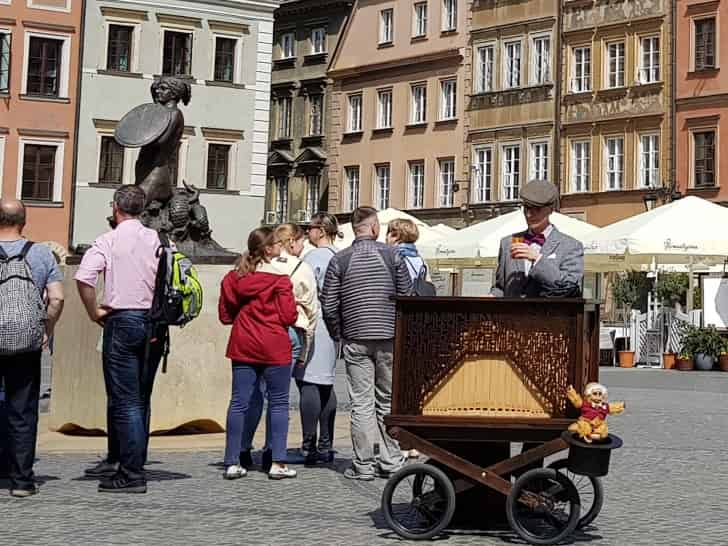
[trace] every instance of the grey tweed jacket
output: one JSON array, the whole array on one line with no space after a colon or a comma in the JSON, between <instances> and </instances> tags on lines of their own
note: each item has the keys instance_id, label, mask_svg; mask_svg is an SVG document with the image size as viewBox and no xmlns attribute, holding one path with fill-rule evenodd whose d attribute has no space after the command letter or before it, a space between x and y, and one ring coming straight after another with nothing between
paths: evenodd
<instances>
[{"instance_id":1,"label":"grey tweed jacket","mask_svg":"<svg viewBox=\"0 0 728 546\"><path fill-rule=\"evenodd\" d=\"M527 276L523 260L513 260L510 255L512 236L503 238L500 246L495 284L491 290L492 295L500 297L577 297L581 296L584 272L583 247L579 241L561 232L554 227L541 250L542 256L536 264L532 266ZM526 235L525 232L515 235Z\"/></svg>"}]
</instances>

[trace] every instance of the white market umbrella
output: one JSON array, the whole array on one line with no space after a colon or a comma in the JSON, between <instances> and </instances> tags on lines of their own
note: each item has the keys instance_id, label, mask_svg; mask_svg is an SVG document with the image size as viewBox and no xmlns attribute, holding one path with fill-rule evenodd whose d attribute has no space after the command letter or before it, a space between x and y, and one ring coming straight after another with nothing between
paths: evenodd
<instances>
[{"instance_id":1,"label":"white market umbrella","mask_svg":"<svg viewBox=\"0 0 728 546\"><path fill-rule=\"evenodd\" d=\"M381 242L385 242L387 230L387 226L390 221L397 219L408 219L414 222L419 231L419 239L417 243L418 250L421 244L429 244L443 240L446 236L442 233L440 228L436 229L431 227L424 222L411 215L394 208L388 208L378 212L377 216L381 227L378 239ZM336 239L335 246L340 249L346 248L352 244L355 238L351 222L340 226L340 230L344 235L343 239Z\"/></svg>"},{"instance_id":2,"label":"white market umbrella","mask_svg":"<svg viewBox=\"0 0 728 546\"><path fill-rule=\"evenodd\" d=\"M728 253L728 209L696 196L688 196L652 210L617 222L600 229L584 241L586 262L593 268L605 271L618 271L648 265L706 264L711 265L723 262Z\"/></svg>"},{"instance_id":3,"label":"white market umbrella","mask_svg":"<svg viewBox=\"0 0 728 546\"><path fill-rule=\"evenodd\" d=\"M468 227L458 231L444 241L419 245L420 253L427 259L482 259L486 261L497 261L501 241L504 237L527 230L527 225L523 211L520 209ZM562 232L578 240L582 240L596 231L597 227L572 217L555 212L550 216L551 223Z\"/></svg>"}]
</instances>

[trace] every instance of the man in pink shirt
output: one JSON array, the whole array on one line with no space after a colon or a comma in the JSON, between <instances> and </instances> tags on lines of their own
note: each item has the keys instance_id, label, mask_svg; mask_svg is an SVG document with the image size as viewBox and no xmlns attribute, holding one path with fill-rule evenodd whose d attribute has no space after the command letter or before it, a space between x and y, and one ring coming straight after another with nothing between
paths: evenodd
<instances>
[{"instance_id":1,"label":"man in pink shirt","mask_svg":"<svg viewBox=\"0 0 728 546\"><path fill-rule=\"evenodd\" d=\"M145 206L145 193L136 185L126 185L115 191L113 203L113 230L99 237L85 254L75 277L81 299L91 320L103 327L102 361L108 401L107 410L108 457L95 467L86 471L86 475L103 478L99 486L99 492L119 492L146 493L146 481L143 469L146 459L149 432L150 402L154 379L162 353L165 331L159 332L149 319L149 310L152 304L158 262L157 253L160 243L157 232L143 226L138 219ZM100 274L104 275L104 290L102 303L97 305L96 286Z\"/></svg>"}]
</instances>

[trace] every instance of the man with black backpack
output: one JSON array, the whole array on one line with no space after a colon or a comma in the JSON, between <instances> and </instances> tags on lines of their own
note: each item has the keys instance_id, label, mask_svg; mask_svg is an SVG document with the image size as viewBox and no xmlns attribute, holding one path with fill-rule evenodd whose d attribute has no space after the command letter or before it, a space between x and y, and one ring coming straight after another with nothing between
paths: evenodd
<instances>
[{"instance_id":1,"label":"man with black backpack","mask_svg":"<svg viewBox=\"0 0 728 546\"><path fill-rule=\"evenodd\" d=\"M6 465L11 484L11 495L15 497L28 497L38 492L33 473L37 434L42 352L47 346L63 308L62 274L50 249L43 245L37 245L23 238L22 233L26 223L26 212L22 202L14 199L0 199L0 384L4 384L5 394L4 411L0 411L0 430L7 429L7 438L0 434L0 443L8 440L5 446L0 446L0 466Z\"/></svg>"},{"instance_id":2,"label":"man with black backpack","mask_svg":"<svg viewBox=\"0 0 728 546\"><path fill-rule=\"evenodd\" d=\"M91 320L103 327L102 363L108 400L107 412L108 432L108 457L95 467L86 471L86 475L103 478L99 486L99 492L145 493L147 488L143 467L146 461L149 433L150 405L154 380L166 343L166 328L158 329L151 316L159 261L160 238L157 232L142 225L139 218L145 207L145 192L137 185L125 185L116 190L112 204L114 229L99 237L84 255L75 277L80 297ZM96 283L102 273L104 277L103 303L98 306L96 298Z\"/></svg>"},{"instance_id":3,"label":"man with black backpack","mask_svg":"<svg viewBox=\"0 0 728 546\"><path fill-rule=\"evenodd\" d=\"M328 267L320 300L324 319L332 339L342 340L347 376L347 383L351 404L351 431L354 454L352 467L345 471L346 478L372 481L376 474L385 477L399 469L405 461L397 443L387 432L382 418L391 411L393 344L395 324L395 304L391 296L409 294L411 290L410 276L400 255L391 247L377 241L380 229L376 209L369 207L359 207L352 214L352 225L356 238L351 247L333 255ZM378 441L380 446L379 461L375 460L374 445Z\"/></svg>"}]
</instances>

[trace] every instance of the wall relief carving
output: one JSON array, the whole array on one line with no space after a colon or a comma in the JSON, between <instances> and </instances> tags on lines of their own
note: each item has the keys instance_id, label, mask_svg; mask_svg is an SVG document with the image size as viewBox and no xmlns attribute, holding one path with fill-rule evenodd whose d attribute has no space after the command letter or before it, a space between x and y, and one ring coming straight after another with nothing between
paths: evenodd
<instances>
[{"instance_id":1,"label":"wall relief carving","mask_svg":"<svg viewBox=\"0 0 728 546\"><path fill-rule=\"evenodd\" d=\"M486 109L500 107L507 107L521 104L525 104L553 100L554 96L552 84L543 86L533 87L522 89L517 89L480 94L471 96L469 110Z\"/></svg>"},{"instance_id":2,"label":"wall relief carving","mask_svg":"<svg viewBox=\"0 0 728 546\"><path fill-rule=\"evenodd\" d=\"M626 116L648 114L659 114L664 112L663 98L661 93L651 94L629 95L611 99L607 98L602 99L597 98L595 102L587 102L570 104L565 109L565 121L570 122L598 120L606 119L618 116Z\"/></svg>"},{"instance_id":3,"label":"wall relief carving","mask_svg":"<svg viewBox=\"0 0 728 546\"><path fill-rule=\"evenodd\" d=\"M646 0L638 2L617 0L619 1L599 1L595 4L586 6L582 4L570 9L569 2L565 3L564 20L564 31L570 31L607 25L633 19L639 19L658 16L666 14L665 0Z\"/></svg>"}]
</instances>

